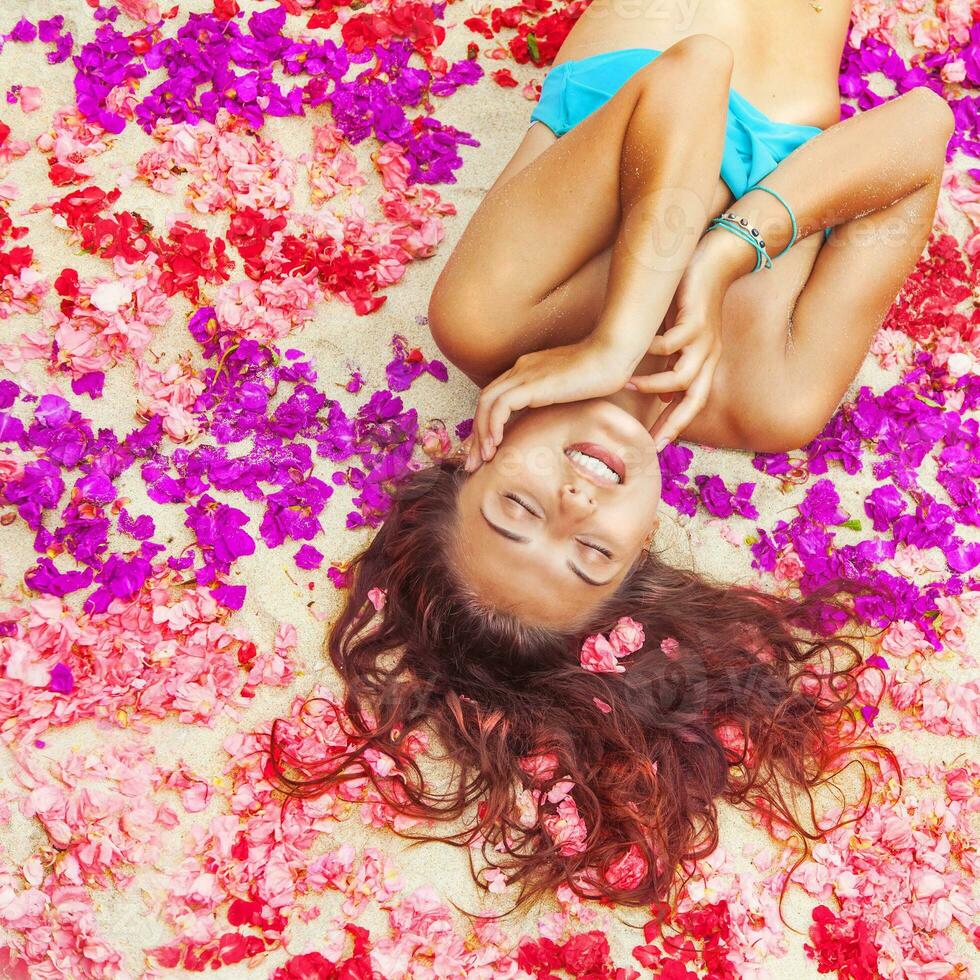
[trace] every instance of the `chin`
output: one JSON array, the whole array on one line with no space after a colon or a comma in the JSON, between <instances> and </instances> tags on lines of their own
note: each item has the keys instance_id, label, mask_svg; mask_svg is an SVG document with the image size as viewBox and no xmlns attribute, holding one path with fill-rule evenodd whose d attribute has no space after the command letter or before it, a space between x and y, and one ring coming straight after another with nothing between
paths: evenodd
<instances>
[{"instance_id":1,"label":"chin","mask_svg":"<svg viewBox=\"0 0 980 980\"><path fill-rule=\"evenodd\" d=\"M627 473L632 480L639 478L659 483L661 472L660 464L655 442L644 425L628 411L605 399L595 399L587 403L578 403L581 411L572 429L582 441L593 441L614 451L623 459Z\"/></svg>"},{"instance_id":2,"label":"chin","mask_svg":"<svg viewBox=\"0 0 980 980\"><path fill-rule=\"evenodd\" d=\"M608 399L598 398L585 403L578 403L601 424L606 426L610 436L621 439L623 443L641 449L651 448L656 444L646 427L631 413Z\"/></svg>"}]
</instances>

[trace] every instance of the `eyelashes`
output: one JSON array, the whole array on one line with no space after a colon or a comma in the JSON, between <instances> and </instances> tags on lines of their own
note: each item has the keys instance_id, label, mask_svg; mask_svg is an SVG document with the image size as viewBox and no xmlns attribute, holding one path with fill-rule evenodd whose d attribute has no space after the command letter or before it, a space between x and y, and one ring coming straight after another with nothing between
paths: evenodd
<instances>
[{"instance_id":1,"label":"eyelashes","mask_svg":"<svg viewBox=\"0 0 980 980\"><path fill-rule=\"evenodd\" d=\"M612 559L613 557L612 552L605 548L597 545L582 541L579 542L584 545L584 546L596 551L603 555L607 558Z\"/></svg>"},{"instance_id":2,"label":"eyelashes","mask_svg":"<svg viewBox=\"0 0 980 980\"><path fill-rule=\"evenodd\" d=\"M541 515L537 514L529 505L516 494L509 492L505 492L502 496L515 502L533 516L540 519ZM575 539L582 545L603 555L608 559L613 559L613 553L604 547L584 541L580 539Z\"/></svg>"},{"instance_id":3,"label":"eyelashes","mask_svg":"<svg viewBox=\"0 0 980 980\"><path fill-rule=\"evenodd\" d=\"M508 492L503 495L508 499L512 500L535 517L540 517L541 515L537 514L531 507L515 494L510 492Z\"/></svg>"}]
</instances>

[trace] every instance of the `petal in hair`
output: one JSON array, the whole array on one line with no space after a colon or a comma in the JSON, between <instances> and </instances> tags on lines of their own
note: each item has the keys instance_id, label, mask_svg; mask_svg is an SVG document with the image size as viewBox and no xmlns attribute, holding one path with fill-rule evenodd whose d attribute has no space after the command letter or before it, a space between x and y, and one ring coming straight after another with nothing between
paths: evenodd
<instances>
[{"instance_id":1,"label":"petal in hair","mask_svg":"<svg viewBox=\"0 0 980 980\"><path fill-rule=\"evenodd\" d=\"M643 626L628 616L620 617L609 638L614 647L619 651L618 656L622 656L633 653L641 649L645 640Z\"/></svg>"},{"instance_id":2,"label":"petal in hair","mask_svg":"<svg viewBox=\"0 0 980 980\"><path fill-rule=\"evenodd\" d=\"M588 671L598 673L624 673L626 668L618 663L617 657L625 655L625 651L621 651L610 642L602 633L588 636L581 647L580 661L582 668Z\"/></svg>"},{"instance_id":3,"label":"petal in hair","mask_svg":"<svg viewBox=\"0 0 980 980\"><path fill-rule=\"evenodd\" d=\"M534 782L540 781L544 782L550 780L558 769L558 757L553 753L537 753L519 758L519 764L522 770L530 776Z\"/></svg>"},{"instance_id":4,"label":"petal in hair","mask_svg":"<svg viewBox=\"0 0 980 980\"><path fill-rule=\"evenodd\" d=\"M500 869L496 868L492 868L484 874L488 884L488 889L491 893L500 894L504 892L508 886L508 879Z\"/></svg>"},{"instance_id":5,"label":"petal in hair","mask_svg":"<svg viewBox=\"0 0 980 980\"><path fill-rule=\"evenodd\" d=\"M542 822L562 856L568 857L586 850L587 829L584 821L579 813L573 798L567 797L558 804L557 814L549 814L543 818Z\"/></svg>"}]
</instances>

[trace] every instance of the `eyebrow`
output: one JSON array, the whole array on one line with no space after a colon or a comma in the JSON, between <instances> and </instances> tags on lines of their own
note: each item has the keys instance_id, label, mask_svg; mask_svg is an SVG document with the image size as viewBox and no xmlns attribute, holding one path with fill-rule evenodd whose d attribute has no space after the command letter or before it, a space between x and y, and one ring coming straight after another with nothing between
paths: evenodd
<instances>
[{"instance_id":1,"label":"eyebrow","mask_svg":"<svg viewBox=\"0 0 980 980\"><path fill-rule=\"evenodd\" d=\"M520 543L527 543L530 539L526 537L519 535L496 524L489 519L481 507L480 513L487 525L500 535L512 541ZM611 578L604 581L596 580L587 575L570 560L568 560L567 565L574 574L591 586L602 586L613 580Z\"/></svg>"}]
</instances>

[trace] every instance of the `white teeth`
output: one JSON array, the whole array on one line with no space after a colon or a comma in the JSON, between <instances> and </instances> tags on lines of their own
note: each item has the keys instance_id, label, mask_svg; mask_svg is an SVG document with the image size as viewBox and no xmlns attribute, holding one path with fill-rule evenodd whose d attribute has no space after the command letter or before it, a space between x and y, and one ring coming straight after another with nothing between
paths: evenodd
<instances>
[{"instance_id":1,"label":"white teeth","mask_svg":"<svg viewBox=\"0 0 980 980\"><path fill-rule=\"evenodd\" d=\"M593 473L601 479L621 483L619 475L601 460L576 450L568 450L567 455L578 464L589 471Z\"/></svg>"}]
</instances>

